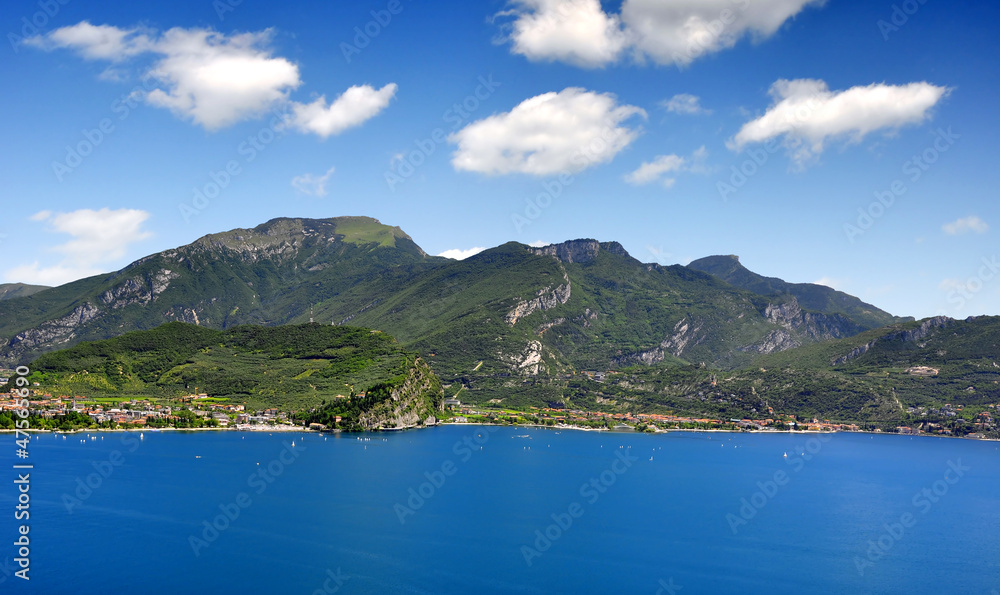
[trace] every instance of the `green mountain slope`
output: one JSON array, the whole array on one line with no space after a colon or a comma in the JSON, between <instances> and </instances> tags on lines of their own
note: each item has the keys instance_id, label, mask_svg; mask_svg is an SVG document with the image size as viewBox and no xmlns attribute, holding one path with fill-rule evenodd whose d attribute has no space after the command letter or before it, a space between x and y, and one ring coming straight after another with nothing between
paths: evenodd
<instances>
[{"instance_id":1,"label":"green mountain slope","mask_svg":"<svg viewBox=\"0 0 1000 595\"><path fill-rule=\"evenodd\" d=\"M99 340L177 320L220 329L242 324L276 325L313 320L336 324L362 324L389 332L411 347L435 354L435 367L456 378L482 362L481 374L543 375L581 368L607 368L637 362L648 364L694 362L725 368L736 367L763 353L857 333L864 329L848 317L802 309L791 296L764 297L743 291L686 268L643 264L629 256L619 244L581 240L540 248L508 243L461 262L428 256L401 230L361 216L320 220L279 218L257 227L209 235L189 245L146 257L115 273L82 280L29 296L0 302L0 337L7 337L0 358L9 364L29 361L39 354L84 340Z\"/></svg>"},{"instance_id":2,"label":"green mountain slope","mask_svg":"<svg viewBox=\"0 0 1000 595\"><path fill-rule=\"evenodd\" d=\"M30 361L39 355L86 340L99 340L177 320L219 330L246 324L270 326L309 322L360 325L390 333L408 348L424 354L434 371L473 401L497 400L515 388L543 403L561 402L566 394L553 380L585 370L610 370L633 366L703 366L716 369L738 369L764 354L857 334L868 328L847 314L807 309L793 294L764 295L739 288L693 268L640 263L618 243L581 239L539 248L511 242L461 261L428 256L401 230L361 216L327 219L276 219L252 229L239 229L203 237L189 245L148 256L113 274L93 277L25 297L0 301L0 358L9 364Z\"/></svg>"},{"instance_id":3,"label":"green mountain slope","mask_svg":"<svg viewBox=\"0 0 1000 595\"><path fill-rule=\"evenodd\" d=\"M21 283L9 283L7 284L0 284L0 300L5 300L20 297L24 297L50 288L46 286L32 285Z\"/></svg>"},{"instance_id":4,"label":"green mountain slope","mask_svg":"<svg viewBox=\"0 0 1000 595\"><path fill-rule=\"evenodd\" d=\"M912 406L939 410L946 404L964 408L965 418L1000 400L1000 317L979 317L963 320L938 317L876 329L847 339L807 346L785 352L762 356L756 363L760 368L747 371L743 376L746 381L761 380L769 388L766 394L772 406L820 415L857 419L884 419L907 423L926 419L926 415L910 412ZM932 418L938 420L949 416L937 415Z\"/></svg>"},{"instance_id":5,"label":"green mountain slope","mask_svg":"<svg viewBox=\"0 0 1000 595\"><path fill-rule=\"evenodd\" d=\"M759 357L752 366L730 371L707 370L698 366L636 366L620 369L598 381L580 376L552 381L568 408L619 413L666 413L715 419L781 419L793 414L807 423L814 418L842 423L856 423L865 428L892 431L903 425L929 432L959 435L978 432L1000 439L996 420L1000 415L1000 317L978 317L962 321L945 318L934 318L876 329L853 337L809 345ZM526 407L536 403L529 391L509 391L504 405Z\"/></svg>"},{"instance_id":6,"label":"green mountain slope","mask_svg":"<svg viewBox=\"0 0 1000 595\"><path fill-rule=\"evenodd\" d=\"M790 414L885 424L912 421L910 407L941 409L944 404L963 405L967 414L996 401L997 319L904 321L833 289L760 277L742 267L734 257L711 257L684 267L640 263L616 243L582 239L538 248L511 242L460 261L428 256L403 231L364 217L330 219L277 219L257 227L209 235L189 245L146 257L117 272L83 280L30 295L0 301L0 356L8 363L39 360L58 387L119 394L197 389L269 404L275 399L291 406L340 389L330 379L367 386L387 370L379 364L348 380L307 366L327 366L322 357L275 356L270 347L249 351L246 337L231 345L214 333L248 324L268 327L317 321L312 327L336 331L349 324L380 330L399 339L397 348L422 354L421 372L395 388L434 385L442 377L449 393L471 403L599 409L611 412L674 411L722 419ZM167 353L128 343L128 331L178 328L176 342L194 344L196 353L166 341ZM82 341L121 336L118 355L68 351L41 355ZM365 423L384 418L407 426L414 418L383 399ZM215 374L237 361L240 373ZM917 365L936 369L936 375L911 371ZM159 326L173 320L200 325ZM341 414L329 407L320 417ZM74 363L57 363L73 353ZM273 375L250 372L274 369Z\"/></svg>"},{"instance_id":7,"label":"green mountain slope","mask_svg":"<svg viewBox=\"0 0 1000 595\"><path fill-rule=\"evenodd\" d=\"M307 324L275 327L241 326L221 331L173 321L150 331L135 331L112 339L83 343L67 349L45 354L32 363L32 380L40 382L42 389L54 395L127 398L144 397L173 398L199 392L243 403L254 409L269 407L304 409L329 401L364 393L368 399L358 413L367 416L361 423L366 428L413 425L430 417L440 406L442 394L440 382L421 359L383 332L354 327Z\"/></svg>"},{"instance_id":8,"label":"green mountain slope","mask_svg":"<svg viewBox=\"0 0 1000 595\"><path fill-rule=\"evenodd\" d=\"M896 317L855 297L823 285L808 283L790 283L777 278L762 276L747 269L740 263L738 255L710 256L693 261L686 266L710 274L734 286L762 295L793 295L804 309L831 314L841 314L853 320L866 330L912 319Z\"/></svg>"},{"instance_id":9,"label":"green mountain slope","mask_svg":"<svg viewBox=\"0 0 1000 595\"><path fill-rule=\"evenodd\" d=\"M0 359L8 363L28 361L39 354L84 340L106 339L128 331L152 329L173 319L222 329L241 324L280 325L307 314L311 304L349 290L364 293L377 290L391 291L418 270L446 260L428 256L403 232L368 218L346 217L322 220L276 219L252 229L242 229L206 236L191 244L144 258L115 273L88 278L22 298L0 301L0 335L7 343L0 351Z\"/></svg>"},{"instance_id":10,"label":"green mountain slope","mask_svg":"<svg viewBox=\"0 0 1000 595\"><path fill-rule=\"evenodd\" d=\"M564 393L552 379L585 370L604 370L637 365L681 365L692 363L730 369L749 363L759 354L859 332L863 329L843 316L803 311L791 297L776 300L734 288L708 275L681 266L667 267L639 263L617 243L600 243L594 240L576 240L537 249L512 242L461 261L429 269L395 293L350 304L339 298L318 304L316 310L325 319L340 319L385 330L426 355L443 380L468 389L463 398L475 402L503 398L514 390L536 394L538 403L561 402Z\"/></svg>"}]
</instances>

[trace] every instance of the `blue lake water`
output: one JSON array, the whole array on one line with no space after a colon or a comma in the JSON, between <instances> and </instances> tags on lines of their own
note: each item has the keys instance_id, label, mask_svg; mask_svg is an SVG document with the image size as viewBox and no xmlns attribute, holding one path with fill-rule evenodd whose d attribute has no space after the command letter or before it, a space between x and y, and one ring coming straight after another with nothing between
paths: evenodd
<instances>
[{"instance_id":1,"label":"blue lake water","mask_svg":"<svg viewBox=\"0 0 1000 595\"><path fill-rule=\"evenodd\" d=\"M30 582L13 577L16 538L13 435L0 435L4 478L0 486L0 591L18 593L677 593L961 593L989 595L1000 586L1000 445L992 442L854 434L814 435L698 433L646 435L469 426L452 426L411 432L332 436L225 432L117 434L102 433L36 437L31 443Z\"/></svg>"}]
</instances>

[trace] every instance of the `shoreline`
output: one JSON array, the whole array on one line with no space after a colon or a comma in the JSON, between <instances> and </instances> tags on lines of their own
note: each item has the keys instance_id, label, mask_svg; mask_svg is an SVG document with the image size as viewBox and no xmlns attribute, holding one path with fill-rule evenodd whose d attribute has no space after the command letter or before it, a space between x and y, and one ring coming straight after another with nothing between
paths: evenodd
<instances>
[{"instance_id":1,"label":"shoreline","mask_svg":"<svg viewBox=\"0 0 1000 595\"><path fill-rule=\"evenodd\" d=\"M551 426L539 424L493 424L481 422L439 422L433 425L367 430L358 433L403 432L414 430L442 427L484 426L520 428L531 428L562 431L567 430L629 434L646 434L655 435L679 432L753 434L798 435L826 434L830 435L843 434L863 434L889 436L970 440L982 442L1000 442L1000 438L968 438L964 436L950 436L931 434L900 434L887 432L857 431L777 430L756 430L657 428L651 432L631 430L616 430L608 428L596 428L577 426L566 424ZM319 434L348 433L341 430L314 430L309 428L289 425L273 426L256 426L241 425L223 428L168 428L112 429L106 428L69 430L27 429L0 429L0 434L13 434L19 431L23 433L40 434L118 433L199 432L213 431L218 432L280 433L303 432Z\"/></svg>"}]
</instances>

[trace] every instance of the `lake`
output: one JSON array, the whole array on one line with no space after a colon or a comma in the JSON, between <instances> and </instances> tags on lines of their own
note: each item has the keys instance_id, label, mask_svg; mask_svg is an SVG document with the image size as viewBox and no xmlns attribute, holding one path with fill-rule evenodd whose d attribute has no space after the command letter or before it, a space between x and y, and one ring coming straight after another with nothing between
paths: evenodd
<instances>
[{"instance_id":1,"label":"lake","mask_svg":"<svg viewBox=\"0 0 1000 595\"><path fill-rule=\"evenodd\" d=\"M17 525L13 435L3 435L6 476L0 494L1 509L0 591L22 593L630 593L960 593L990 595L1000 591L1000 452L995 442L863 434L750 434L681 432L656 435L459 425L405 432L324 436L310 433L164 432L39 435L31 442L30 582L13 576Z\"/></svg>"}]
</instances>

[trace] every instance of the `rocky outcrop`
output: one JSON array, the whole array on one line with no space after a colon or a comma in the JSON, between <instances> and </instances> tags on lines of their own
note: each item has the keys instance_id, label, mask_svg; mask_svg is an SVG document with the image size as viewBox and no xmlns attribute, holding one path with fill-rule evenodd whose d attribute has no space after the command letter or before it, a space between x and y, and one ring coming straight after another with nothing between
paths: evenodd
<instances>
[{"instance_id":1,"label":"rocky outcrop","mask_svg":"<svg viewBox=\"0 0 1000 595\"><path fill-rule=\"evenodd\" d=\"M628 256L627 250L617 242L602 243L592 239L579 239L552 245L529 249L537 255L551 256L563 263L586 263L594 260L602 249L613 254Z\"/></svg>"},{"instance_id":2,"label":"rocky outcrop","mask_svg":"<svg viewBox=\"0 0 1000 595\"><path fill-rule=\"evenodd\" d=\"M894 342L917 342L922 340L938 329L944 328L956 321L954 319L944 316L939 316L924 320L921 324L914 328L892 332L877 338L853 349L845 355L831 360L831 365L841 365L863 355L876 345Z\"/></svg>"},{"instance_id":3,"label":"rocky outcrop","mask_svg":"<svg viewBox=\"0 0 1000 595\"><path fill-rule=\"evenodd\" d=\"M674 325L672 334L664 339L656 348L630 355L624 360L637 360L642 363L650 365L663 361L667 352L676 357L680 357L689 346L697 345L707 337L701 333L704 323L686 318L683 318Z\"/></svg>"},{"instance_id":4,"label":"rocky outcrop","mask_svg":"<svg viewBox=\"0 0 1000 595\"><path fill-rule=\"evenodd\" d=\"M161 269L153 273L128 277L96 296L96 304L88 301L75 307L70 313L54 319L43 322L35 327L23 330L10 339L0 355L0 362L10 365L21 363L32 352L40 349L49 350L62 347L87 334L88 324L99 320L110 310L117 310L134 304L146 305L153 301L169 287L170 281L179 277L177 273L167 269ZM177 319L190 322L197 322L197 316L192 309L189 316L182 316Z\"/></svg>"},{"instance_id":5,"label":"rocky outcrop","mask_svg":"<svg viewBox=\"0 0 1000 595\"><path fill-rule=\"evenodd\" d=\"M798 335L817 341L842 338L856 335L865 330L852 320L839 314L827 314L802 310L797 300L793 297L779 304L768 304L763 312L766 319L791 331Z\"/></svg>"},{"instance_id":6,"label":"rocky outcrop","mask_svg":"<svg viewBox=\"0 0 1000 595\"><path fill-rule=\"evenodd\" d=\"M555 326L565 323L566 319L564 318L558 318L552 321L547 322L539 326L539 328L535 331L537 335L542 335L546 331Z\"/></svg>"},{"instance_id":7,"label":"rocky outcrop","mask_svg":"<svg viewBox=\"0 0 1000 595\"><path fill-rule=\"evenodd\" d=\"M360 425L368 430L412 428L421 425L432 425L436 423L435 412L443 409L444 394L440 382L423 360L418 357L408 371L404 379L392 389L389 397L378 405L361 414L359 418Z\"/></svg>"},{"instance_id":8,"label":"rocky outcrop","mask_svg":"<svg viewBox=\"0 0 1000 595\"><path fill-rule=\"evenodd\" d=\"M5 353L7 361L17 362L23 354L39 346L62 345L72 340L76 335L77 329L97 316L99 311L97 307L88 302L76 307L68 314L56 319L44 322L37 327L23 331L12 338L9 342Z\"/></svg>"},{"instance_id":9,"label":"rocky outcrop","mask_svg":"<svg viewBox=\"0 0 1000 595\"><path fill-rule=\"evenodd\" d=\"M532 340L527 343L522 350L516 353L509 353L499 352L497 355L500 360L508 364L517 373L534 376L544 371L545 367L542 355L542 345L540 341Z\"/></svg>"},{"instance_id":10,"label":"rocky outcrop","mask_svg":"<svg viewBox=\"0 0 1000 595\"><path fill-rule=\"evenodd\" d=\"M795 339L790 332L784 329L775 329L770 332L760 341L748 347L743 349L743 351L750 351L763 354L768 354L794 348L800 346L801 342Z\"/></svg>"},{"instance_id":11,"label":"rocky outcrop","mask_svg":"<svg viewBox=\"0 0 1000 595\"><path fill-rule=\"evenodd\" d=\"M741 351L764 354L768 354L798 347L808 342L831 340L855 335L863 330L854 321L839 314L828 314L803 310L795 297L789 296L786 300L776 303L768 303L761 312L767 321L782 328L770 330L767 335L757 342L740 348Z\"/></svg>"},{"instance_id":12,"label":"rocky outcrop","mask_svg":"<svg viewBox=\"0 0 1000 595\"><path fill-rule=\"evenodd\" d=\"M568 276L564 270L563 275L565 283L558 286L553 290L550 286L539 290L535 298L519 302L504 318L507 324L514 326L518 320L527 316L538 310L547 310L568 302L571 295L571 284Z\"/></svg>"},{"instance_id":13,"label":"rocky outcrop","mask_svg":"<svg viewBox=\"0 0 1000 595\"><path fill-rule=\"evenodd\" d=\"M177 307L179 308L170 308L164 313L164 317L170 320L200 325L201 323L197 311L193 308Z\"/></svg>"},{"instance_id":14,"label":"rocky outcrop","mask_svg":"<svg viewBox=\"0 0 1000 595\"><path fill-rule=\"evenodd\" d=\"M148 304L167 289L171 280L178 278L179 274L167 269L162 269L147 277L135 276L127 279L110 289L102 293L98 298L102 303L116 309L122 308L132 304Z\"/></svg>"}]
</instances>

